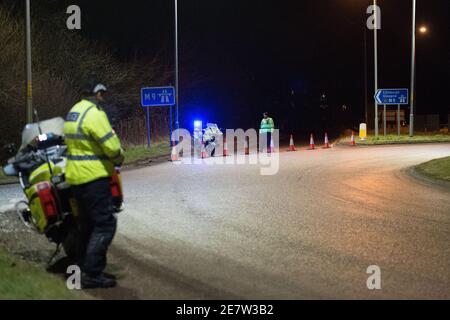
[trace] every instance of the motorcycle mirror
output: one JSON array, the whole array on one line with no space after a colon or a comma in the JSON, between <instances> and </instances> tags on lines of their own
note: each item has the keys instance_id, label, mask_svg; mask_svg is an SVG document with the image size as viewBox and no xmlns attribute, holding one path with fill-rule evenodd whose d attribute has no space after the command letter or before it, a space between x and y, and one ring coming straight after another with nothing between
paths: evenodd
<instances>
[{"instance_id":1,"label":"motorcycle mirror","mask_svg":"<svg viewBox=\"0 0 450 320\"><path fill-rule=\"evenodd\" d=\"M10 164L6 165L3 169L3 173L7 176L17 176L18 174L18 173L12 164Z\"/></svg>"}]
</instances>

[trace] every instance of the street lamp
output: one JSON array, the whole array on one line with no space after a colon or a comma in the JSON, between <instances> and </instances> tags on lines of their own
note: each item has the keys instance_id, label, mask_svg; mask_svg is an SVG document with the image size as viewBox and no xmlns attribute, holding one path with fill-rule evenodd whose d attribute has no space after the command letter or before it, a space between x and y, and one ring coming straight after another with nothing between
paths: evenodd
<instances>
[{"instance_id":1,"label":"street lamp","mask_svg":"<svg viewBox=\"0 0 450 320\"><path fill-rule=\"evenodd\" d=\"M413 0L413 4L412 13L413 14L412 21L412 48L411 71L411 81L410 104L410 123L409 134L411 138L414 134L414 104L415 94L414 90L415 82L415 75L416 53L416 0Z\"/></svg>"},{"instance_id":2,"label":"street lamp","mask_svg":"<svg viewBox=\"0 0 450 320\"><path fill-rule=\"evenodd\" d=\"M32 92L32 76L31 53L31 27L30 0L26 0L26 88L27 110L27 123L32 123L33 119Z\"/></svg>"},{"instance_id":3,"label":"street lamp","mask_svg":"<svg viewBox=\"0 0 450 320\"><path fill-rule=\"evenodd\" d=\"M179 67L178 46L178 0L174 0L175 10L175 90L176 88L175 97L176 108L175 113L175 126L178 131L179 127L179 75Z\"/></svg>"},{"instance_id":4,"label":"street lamp","mask_svg":"<svg viewBox=\"0 0 450 320\"><path fill-rule=\"evenodd\" d=\"M377 34L378 22L377 1L375 0L373 1L374 9L374 20L375 18L374 25L375 25L374 30L374 66L375 90L374 95L376 95L378 91L378 60L377 39ZM379 131L378 124L378 104L376 100L375 103L375 137L378 138Z\"/></svg>"},{"instance_id":5,"label":"street lamp","mask_svg":"<svg viewBox=\"0 0 450 320\"><path fill-rule=\"evenodd\" d=\"M414 135L414 124L415 90L415 80L416 58L416 0L413 0L413 13L412 40L412 44L411 79L411 91L410 96L411 94L410 118L410 131L409 133L411 137ZM428 28L425 26L421 26L418 30L422 35L428 33Z\"/></svg>"}]
</instances>

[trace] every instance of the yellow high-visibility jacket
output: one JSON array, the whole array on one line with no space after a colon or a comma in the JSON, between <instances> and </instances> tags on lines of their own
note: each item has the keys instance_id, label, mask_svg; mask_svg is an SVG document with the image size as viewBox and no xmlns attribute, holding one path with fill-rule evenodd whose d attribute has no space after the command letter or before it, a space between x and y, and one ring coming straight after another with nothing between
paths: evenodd
<instances>
[{"instance_id":1,"label":"yellow high-visibility jacket","mask_svg":"<svg viewBox=\"0 0 450 320\"><path fill-rule=\"evenodd\" d=\"M272 118L268 117L267 119L262 119L260 129L260 134L269 133L273 133L274 131L275 125L274 127L274 122Z\"/></svg>"},{"instance_id":2,"label":"yellow high-visibility jacket","mask_svg":"<svg viewBox=\"0 0 450 320\"><path fill-rule=\"evenodd\" d=\"M88 183L96 180L102 178L110 177L114 174L116 165L120 165L123 161L123 152L119 139L113 130L107 117L106 113L92 102L87 100L81 100L68 113L64 127L64 131L65 139L68 149L66 172L66 181L71 185L78 185Z\"/></svg>"}]
</instances>

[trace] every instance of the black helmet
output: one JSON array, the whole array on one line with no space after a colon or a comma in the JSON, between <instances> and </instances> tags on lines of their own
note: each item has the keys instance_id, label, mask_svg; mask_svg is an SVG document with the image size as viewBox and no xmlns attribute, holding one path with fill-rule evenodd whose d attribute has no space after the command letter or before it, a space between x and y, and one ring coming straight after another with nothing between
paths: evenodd
<instances>
[{"instance_id":1,"label":"black helmet","mask_svg":"<svg viewBox=\"0 0 450 320\"><path fill-rule=\"evenodd\" d=\"M92 96L96 94L101 91L106 92L107 90L106 86L98 81L97 81L94 79L89 79L84 85L82 89L82 94L88 96Z\"/></svg>"}]
</instances>

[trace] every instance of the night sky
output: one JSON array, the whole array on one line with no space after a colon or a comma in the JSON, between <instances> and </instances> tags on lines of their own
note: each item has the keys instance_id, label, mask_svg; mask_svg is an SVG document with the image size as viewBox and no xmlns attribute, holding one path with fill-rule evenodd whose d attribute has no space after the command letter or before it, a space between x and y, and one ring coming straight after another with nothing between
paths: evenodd
<instances>
[{"instance_id":1,"label":"night sky","mask_svg":"<svg viewBox=\"0 0 450 320\"><path fill-rule=\"evenodd\" d=\"M258 0L179 0L180 56L181 70L194 71L201 79L197 88L186 89L186 79L181 78L180 102L182 119L186 124L196 117L206 120L217 121L228 127L252 127L258 125L263 111L270 111L279 127L320 126L322 117L352 125L364 119L364 32L367 32L368 86L369 107L373 110L373 33L365 28L367 6L371 4L372 0ZM173 47L173 0L125 1L97 0L93 1L57 1L53 8L60 10L67 4L80 4L83 16L82 34L107 46L122 61L162 52L172 63ZM418 0L417 25L426 24L430 32L417 38L417 112L446 114L450 109L450 103L442 96L450 90L450 57L449 42L450 0ZM411 0L379 0L382 12L382 29L379 33L379 87L410 87L411 36ZM327 93L329 108L328 115L321 115L319 106L321 93ZM341 112L344 103L348 108L346 113Z\"/></svg>"}]
</instances>

